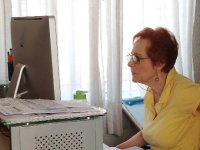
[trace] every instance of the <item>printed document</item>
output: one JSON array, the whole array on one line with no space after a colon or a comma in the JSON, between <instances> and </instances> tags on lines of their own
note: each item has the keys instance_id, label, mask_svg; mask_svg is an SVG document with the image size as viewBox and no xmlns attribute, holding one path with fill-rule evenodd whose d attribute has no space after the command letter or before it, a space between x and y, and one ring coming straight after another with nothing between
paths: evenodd
<instances>
[{"instance_id":1,"label":"printed document","mask_svg":"<svg viewBox=\"0 0 200 150\"><path fill-rule=\"evenodd\" d=\"M35 99L36 100L24 99L16 99L8 98L4 98L0 100L0 112L5 115L12 115L31 114L40 114L44 113L48 114L55 113L75 113L80 112L78 113L84 112L88 112L97 111L91 105L84 103L77 102L73 101L68 101L66 102L53 100Z\"/></svg>"}]
</instances>

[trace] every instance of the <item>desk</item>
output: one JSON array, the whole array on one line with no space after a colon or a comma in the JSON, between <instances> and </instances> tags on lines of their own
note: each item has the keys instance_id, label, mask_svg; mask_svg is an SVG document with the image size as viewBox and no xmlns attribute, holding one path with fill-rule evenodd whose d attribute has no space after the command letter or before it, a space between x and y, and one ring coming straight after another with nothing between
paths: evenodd
<instances>
[{"instance_id":1,"label":"desk","mask_svg":"<svg viewBox=\"0 0 200 150\"><path fill-rule=\"evenodd\" d=\"M69 117L68 114L63 113L53 114L37 114L35 117L31 116L33 119L39 117L40 119L39 121L31 121L27 122L28 118L26 119L27 115L20 116L25 118L24 121L17 122L15 117L10 116L10 117L0 114L1 122L1 126L9 128L10 134L10 140L11 146L10 146L12 150L71 150L103 150L103 128L102 117L106 112L98 108L97 108L95 112L79 113L73 114L77 116ZM48 119L48 117L54 115L53 119ZM42 115L43 119L40 118ZM92 107L95 108L97 107Z\"/></svg>"},{"instance_id":2,"label":"desk","mask_svg":"<svg viewBox=\"0 0 200 150\"><path fill-rule=\"evenodd\" d=\"M123 111L124 111L126 115L130 118L131 122L135 124L137 128L141 130L143 128L144 120L144 104L138 104L132 105L122 104Z\"/></svg>"}]
</instances>

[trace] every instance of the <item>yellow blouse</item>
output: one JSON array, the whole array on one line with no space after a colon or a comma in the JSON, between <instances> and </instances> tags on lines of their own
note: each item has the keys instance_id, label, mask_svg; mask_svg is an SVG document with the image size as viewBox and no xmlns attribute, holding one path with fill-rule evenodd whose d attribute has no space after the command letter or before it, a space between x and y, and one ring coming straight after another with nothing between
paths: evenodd
<instances>
[{"instance_id":1,"label":"yellow blouse","mask_svg":"<svg viewBox=\"0 0 200 150\"><path fill-rule=\"evenodd\" d=\"M194 83L187 78L177 73L173 67L168 74L165 86L159 101L158 103L154 104L154 98L150 88L144 98L145 115L143 133L144 138L146 142L150 144L153 150L200 150L200 113L196 110L200 102L200 85Z\"/></svg>"}]
</instances>

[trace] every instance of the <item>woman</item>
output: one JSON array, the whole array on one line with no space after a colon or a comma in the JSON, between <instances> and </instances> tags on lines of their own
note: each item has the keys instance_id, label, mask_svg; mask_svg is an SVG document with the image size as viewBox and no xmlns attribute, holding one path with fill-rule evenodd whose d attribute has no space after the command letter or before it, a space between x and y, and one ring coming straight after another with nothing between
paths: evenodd
<instances>
[{"instance_id":1,"label":"woman","mask_svg":"<svg viewBox=\"0 0 200 150\"><path fill-rule=\"evenodd\" d=\"M145 28L134 36L133 41L133 48L131 54L129 54L130 59L128 65L130 67L132 74L132 81L141 83L147 85L148 87L144 100L145 113L144 128L128 140L123 143L118 145L117 148L123 149L135 146L141 147L148 143L151 147L151 149L158 150L200 150L200 86L189 79L177 73L174 66L178 53L178 44L173 34L164 28L159 27L154 30L150 28Z\"/></svg>"}]
</instances>

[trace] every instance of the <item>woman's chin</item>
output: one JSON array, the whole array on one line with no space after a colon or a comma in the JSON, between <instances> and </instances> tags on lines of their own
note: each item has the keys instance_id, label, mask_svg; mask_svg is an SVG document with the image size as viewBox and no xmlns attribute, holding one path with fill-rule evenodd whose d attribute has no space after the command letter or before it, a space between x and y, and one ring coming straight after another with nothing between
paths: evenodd
<instances>
[{"instance_id":1,"label":"woman's chin","mask_svg":"<svg viewBox=\"0 0 200 150\"><path fill-rule=\"evenodd\" d=\"M132 76L132 81L135 82L139 82L139 80L137 78L133 77Z\"/></svg>"},{"instance_id":2,"label":"woman's chin","mask_svg":"<svg viewBox=\"0 0 200 150\"><path fill-rule=\"evenodd\" d=\"M141 78L137 78L137 76L132 76L132 82L138 83L142 83L142 82Z\"/></svg>"}]
</instances>

